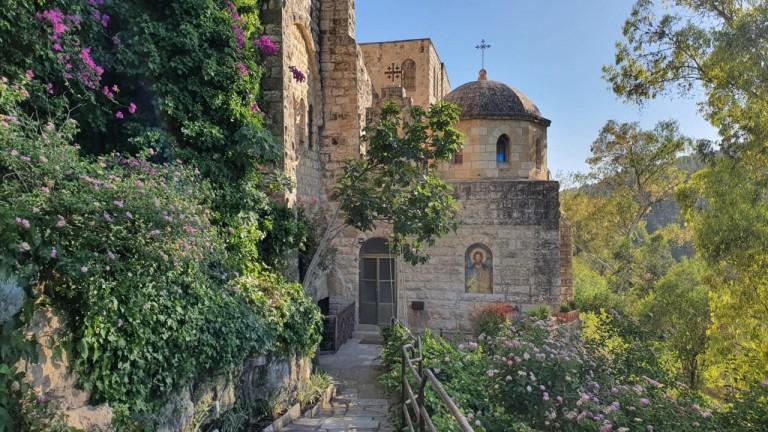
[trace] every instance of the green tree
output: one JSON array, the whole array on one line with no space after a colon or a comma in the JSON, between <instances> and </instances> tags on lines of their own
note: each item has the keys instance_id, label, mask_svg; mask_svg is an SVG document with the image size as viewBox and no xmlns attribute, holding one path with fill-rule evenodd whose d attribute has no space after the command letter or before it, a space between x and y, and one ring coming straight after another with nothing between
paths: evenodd
<instances>
[{"instance_id":1,"label":"green tree","mask_svg":"<svg viewBox=\"0 0 768 432\"><path fill-rule=\"evenodd\" d=\"M333 198L338 203L306 272L303 282L306 288L315 280L319 266L334 240L344 228L350 226L364 232L373 230L378 224L386 224L392 228L389 243L391 249L401 254L407 262L414 264L424 263L429 258L425 251L440 237L456 229L458 208L448 184L436 176L435 168L438 163L451 160L463 143L462 134L453 127L459 120L459 110L456 105L438 102L427 111L419 107L413 107L405 118L396 104L391 102L385 105L377 122L366 130L364 138L368 145L366 154L360 159L347 160L334 191Z\"/></svg>"},{"instance_id":2,"label":"green tree","mask_svg":"<svg viewBox=\"0 0 768 432\"><path fill-rule=\"evenodd\" d=\"M696 250L709 264L708 281L712 288L711 305L713 322L710 329L717 376L722 384L746 386L765 377L768 352L765 323L768 275L760 266L765 262L768 243L768 209L765 202L768 191L768 157L768 76L765 72L768 54L768 3L764 0L739 1L729 0L674 0L667 12L659 15L656 1L639 0L624 27L625 40L617 44L616 63L603 69L616 94L628 100L640 103L674 91L698 97L703 89L702 113L718 129L720 137L719 155L711 151L711 143L700 143L700 150L710 156L710 167L694 176L693 180L677 193L688 225L693 230Z\"/></svg>"},{"instance_id":3,"label":"green tree","mask_svg":"<svg viewBox=\"0 0 768 432\"><path fill-rule=\"evenodd\" d=\"M611 279L613 289L625 293L629 288L652 284L671 262L668 245L661 234L649 236L645 227L645 219L655 205L671 198L673 190L686 179L685 172L676 167L677 157L689 147L690 140L681 134L676 123L672 121L659 122L653 130L642 130L637 123L622 123L608 121L591 147L592 155L588 160L590 172L580 178L584 185L580 190L585 196L565 197L565 213L574 224L575 231L585 230L577 240L577 248L591 258L591 262Z\"/></svg>"},{"instance_id":4,"label":"green tree","mask_svg":"<svg viewBox=\"0 0 768 432\"><path fill-rule=\"evenodd\" d=\"M709 288L704 281L706 266L702 261L685 259L673 267L656 285L654 289L632 309L644 326L661 334L664 347L672 351L679 363L685 383L692 389L698 389L702 383L703 373L706 367L706 356L709 340L707 333L710 322L709 299Z\"/></svg>"}]
</instances>

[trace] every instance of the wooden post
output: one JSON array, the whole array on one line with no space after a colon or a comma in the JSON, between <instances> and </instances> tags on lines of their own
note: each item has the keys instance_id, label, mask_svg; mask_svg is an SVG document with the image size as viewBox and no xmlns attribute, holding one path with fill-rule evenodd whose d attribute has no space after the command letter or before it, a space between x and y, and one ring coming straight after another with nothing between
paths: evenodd
<instances>
[{"instance_id":1,"label":"wooden post","mask_svg":"<svg viewBox=\"0 0 768 432\"><path fill-rule=\"evenodd\" d=\"M419 365L418 369L420 381L419 386L419 392L417 398L418 411L425 406L425 389L427 380L424 374L424 360L421 345L421 340L420 335L417 339L417 345L419 349ZM419 422L419 432L426 432L425 416L423 415L418 416Z\"/></svg>"}]
</instances>

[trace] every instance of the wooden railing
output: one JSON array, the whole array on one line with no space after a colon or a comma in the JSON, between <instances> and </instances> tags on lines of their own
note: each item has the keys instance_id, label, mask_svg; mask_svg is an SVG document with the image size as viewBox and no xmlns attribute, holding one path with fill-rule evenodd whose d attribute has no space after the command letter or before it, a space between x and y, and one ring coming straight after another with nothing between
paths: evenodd
<instances>
[{"instance_id":1,"label":"wooden railing","mask_svg":"<svg viewBox=\"0 0 768 432\"><path fill-rule=\"evenodd\" d=\"M425 406L425 393L428 383L457 422L462 432L473 432L472 428L462 413L431 370L424 366L424 361L420 337L415 337L415 344L408 344L402 347L402 368L401 372L402 382L402 409L403 425L411 432L437 432L437 431ZM415 392L411 385L409 378L410 376L418 386ZM407 331L407 327L403 326Z\"/></svg>"}]
</instances>

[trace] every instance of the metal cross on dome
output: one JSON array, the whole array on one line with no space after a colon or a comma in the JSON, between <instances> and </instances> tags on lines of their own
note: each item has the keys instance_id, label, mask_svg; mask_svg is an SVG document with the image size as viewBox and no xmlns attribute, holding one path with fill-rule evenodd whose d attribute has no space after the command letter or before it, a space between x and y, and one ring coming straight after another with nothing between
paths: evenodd
<instances>
[{"instance_id":1,"label":"metal cross on dome","mask_svg":"<svg viewBox=\"0 0 768 432\"><path fill-rule=\"evenodd\" d=\"M399 65L392 63L387 69L385 73L385 75L389 78L390 78L393 83L395 82L395 78L401 78L402 76L402 71Z\"/></svg>"},{"instance_id":2,"label":"metal cross on dome","mask_svg":"<svg viewBox=\"0 0 768 432\"><path fill-rule=\"evenodd\" d=\"M477 49L481 50L482 54L482 69L485 69L484 64L484 60L485 50L491 48L491 45L486 43L486 39L482 39L480 45L477 45L476 48Z\"/></svg>"}]
</instances>

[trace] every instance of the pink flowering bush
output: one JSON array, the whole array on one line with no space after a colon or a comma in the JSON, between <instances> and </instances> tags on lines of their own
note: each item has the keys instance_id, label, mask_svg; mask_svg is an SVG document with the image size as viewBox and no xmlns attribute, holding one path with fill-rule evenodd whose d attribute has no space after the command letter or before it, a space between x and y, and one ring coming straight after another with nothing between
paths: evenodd
<instances>
[{"instance_id":1,"label":"pink flowering bush","mask_svg":"<svg viewBox=\"0 0 768 432\"><path fill-rule=\"evenodd\" d=\"M0 78L0 199L0 273L17 281L31 301L16 318L23 325L34 303L53 305L64 314L71 329L72 364L83 388L91 392L93 403L108 402L115 410L118 429L138 424L152 431L152 414L165 403L166 398L194 377L213 371L225 371L243 361L247 356L278 351L303 355L313 351L319 341L319 312L300 286L268 273L256 264L245 275L239 266L232 267L220 230L211 223L212 189L195 168L180 162L154 163L155 153L151 148L134 156L112 153L96 157L82 157L73 141L79 126L74 120L59 117L39 122L18 109L29 97L24 87ZM2 328L0 341L14 330ZM0 370L6 359L0 352Z\"/></svg>"},{"instance_id":2,"label":"pink flowering bush","mask_svg":"<svg viewBox=\"0 0 768 432\"><path fill-rule=\"evenodd\" d=\"M699 397L687 394L683 389L662 384L649 377L634 378L613 374L601 364L572 328L555 322L528 319L501 329L496 337L490 338L482 335L476 340L454 345L429 333L423 336L424 358L477 431L535 430L540 431L620 431L624 432L673 431L722 431L718 412L714 411ZM380 380L391 389L399 389L400 378L399 347L411 340L406 333L396 328L388 330L383 355L388 368ZM441 431L459 430L454 421L437 402L434 394L426 398L435 423Z\"/></svg>"}]
</instances>

